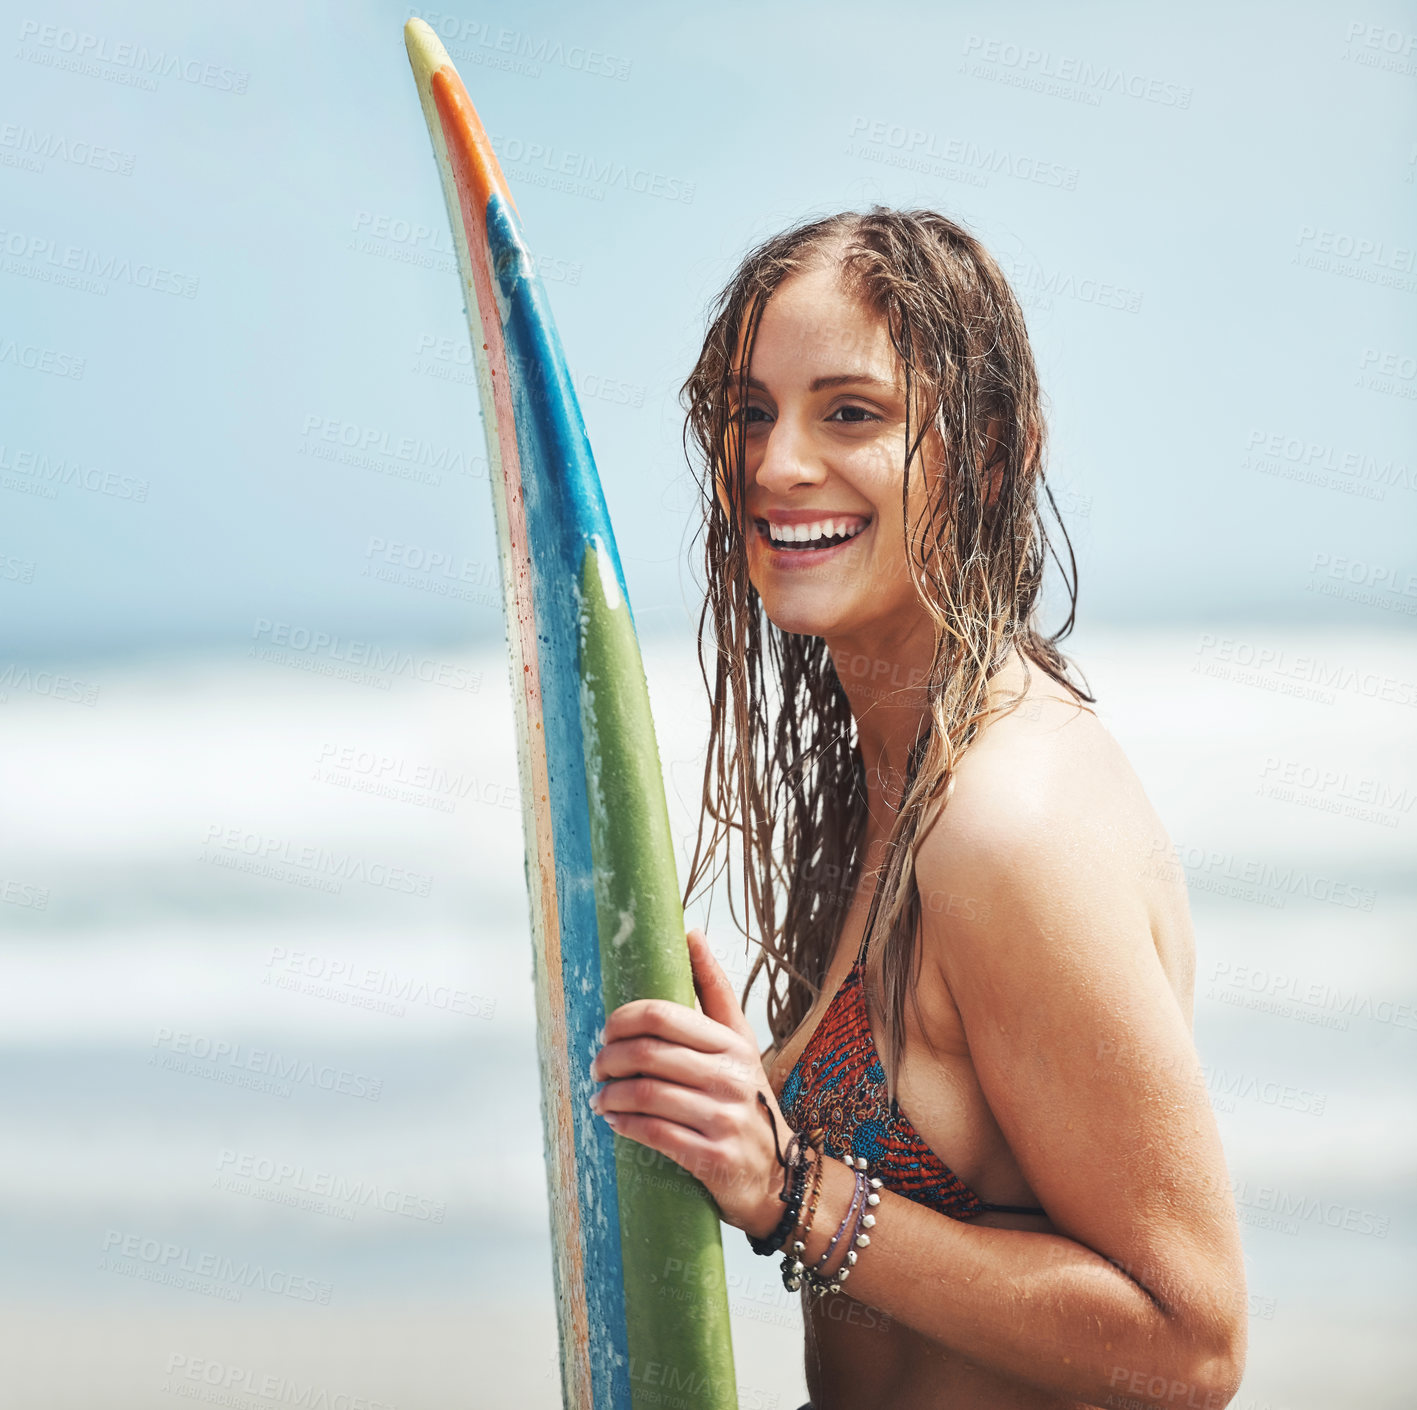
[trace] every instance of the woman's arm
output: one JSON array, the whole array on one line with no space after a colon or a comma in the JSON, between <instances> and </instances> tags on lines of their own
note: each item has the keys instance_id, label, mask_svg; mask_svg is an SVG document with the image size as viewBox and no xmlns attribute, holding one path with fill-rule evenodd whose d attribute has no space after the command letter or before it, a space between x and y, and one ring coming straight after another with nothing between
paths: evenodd
<instances>
[{"instance_id":1,"label":"woman's arm","mask_svg":"<svg viewBox=\"0 0 1417 1410\"><path fill-rule=\"evenodd\" d=\"M850 1275L850 1295L981 1363L1048 1390L1103 1404L1135 1403L1217 1410L1233 1396L1243 1368L1246 1339L1244 1270L1237 1222L1220 1140L1187 1024L1156 956L1139 878L1145 859L1118 837L1116 822L1072 804L1060 810L970 809L967 828L936 826L921 848L915 870L923 901L923 963L940 967L962 1018L978 1083L1023 1175L1059 1233L1038 1233L966 1225L883 1189L871 1242ZM808 1255L819 1253L848 1203L853 1179L845 1164L831 1161ZM974 898L972 907L931 906L930 896Z\"/></svg>"},{"instance_id":2,"label":"woman's arm","mask_svg":"<svg viewBox=\"0 0 1417 1410\"><path fill-rule=\"evenodd\" d=\"M1202 1325L1160 1304L1155 1292L1073 1239L1060 1235L974 1226L950 1218L882 1187L870 1244L850 1272L849 1296L980 1364L1046 1391L1105 1407L1161 1406L1169 1410L1223 1410L1238 1388L1243 1358L1219 1320L1209 1336ZM852 1198L854 1176L840 1160L828 1160L823 1171L823 1193L802 1260L809 1267L825 1250ZM1143 1270L1155 1285L1166 1286L1165 1270ZM839 1244L831 1264L842 1260Z\"/></svg>"}]
</instances>

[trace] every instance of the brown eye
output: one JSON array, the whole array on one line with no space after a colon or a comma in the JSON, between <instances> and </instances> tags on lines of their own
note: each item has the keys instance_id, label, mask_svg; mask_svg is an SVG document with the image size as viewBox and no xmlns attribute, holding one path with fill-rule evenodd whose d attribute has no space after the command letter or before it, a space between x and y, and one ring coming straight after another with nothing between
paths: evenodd
<instances>
[{"instance_id":1,"label":"brown eye","mask_svg":"<svg viewBox=\"0 0 1417 1410\"><path fill-rule=\"evenodd\" d=\"M857 413L837 424L863 424L867 421L878 421L882 418L863 407L852 404L847 404L837 408L827 419L832 420L840 413Z\"/></svg>"}]
</instances>

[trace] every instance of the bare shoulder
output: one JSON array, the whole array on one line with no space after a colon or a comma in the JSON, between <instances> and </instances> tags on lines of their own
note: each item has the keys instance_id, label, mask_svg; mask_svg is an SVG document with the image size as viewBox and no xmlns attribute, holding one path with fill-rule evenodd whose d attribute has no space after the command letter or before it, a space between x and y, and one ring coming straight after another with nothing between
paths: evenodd
<instances>
[{"instance_id":1,"label":"bare shoulder","mask_svg":"<svg viewBox=\"0 0 1417 1410\"><path fill-rule=\"evenodd\" d=\"M1111 828L1120 842L1136 827L1147 833L1154 813L1136 774L1113 735L1090 706L1074 701L1051 680L1046 688L1035 685L1016 708L989 721L965 753L959 765L949 803L939 822L953 844L1006 845L1047 842L1059 827L1080 823Z\"/></svg>"},{"instance_id":2,"label":"bare shoulder","mask_svg":"<svg viewBox=\"0 0 1417 1410\"><path fill-rule=\"evenodd\" d=\"M1134 931L1149 938L1178 1002L1189 1018L1194 986L1194 942L1184 878L1175 861L1169 834L1120 744L1092 708L1075 700L1062 686L1036 671L1028 693L1017 708L990 721L961 759L948 802L920 849L924 871L946 876L954 894L979 889L986 875L1004 883L1022 901L1031 892L1041 915L1068 902L1102 908L1135 907L1142 922Z\"/></svg>"}]
</instances>

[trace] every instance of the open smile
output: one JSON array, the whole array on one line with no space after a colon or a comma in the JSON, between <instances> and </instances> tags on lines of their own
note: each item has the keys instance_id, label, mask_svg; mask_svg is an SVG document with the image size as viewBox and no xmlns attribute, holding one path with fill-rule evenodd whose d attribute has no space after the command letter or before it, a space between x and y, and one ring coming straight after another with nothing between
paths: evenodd
<instances>
[{"instance_id":1,"label":"open smile","mask_svg":"<svg viewBox=\"0 0 1417 1410\"><path fill-rule=\"evenodd\" d=\"M815 561L844 547L861 535L871 522L870 517L858 515L824 516L818 519L791 524L773 522L767 519L755 519L758 536L775 555L808 558Z\"/></svg>"}]
</instances>

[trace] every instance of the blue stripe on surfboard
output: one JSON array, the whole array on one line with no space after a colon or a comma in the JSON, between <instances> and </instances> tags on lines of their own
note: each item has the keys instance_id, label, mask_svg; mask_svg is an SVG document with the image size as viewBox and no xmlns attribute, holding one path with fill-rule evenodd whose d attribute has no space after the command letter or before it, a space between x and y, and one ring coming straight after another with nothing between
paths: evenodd
<instances>
[{"instance_id":1,"label":"blue stripe on surfboard","mask_svg":"<svg viewBox=\"0 0 1417 1410\"><path fill-rule=\"evenodd\" d=\"M619 1207L612 1132L589 1108L589 1067L605 1017L580 710L578 586L587 539L596 533L606 547L625 601L629 600L591 450L558 335L538 276L526 253L515 212L495 193L486 206L486 233L502 319L519 454L537 639L558 903L574 1141L595 1407L630 1407L631 1394Z\"/></svg>"},{"instance_id":2,"label":"blue stripe on surfboard","mask_svg":"<svg viewBox=\"0 0 1417 1410\"><path fill-rule=\"evenodd\" d=\"M516 214L501 196L489 197L486 218L492 272L497 284L508 357L520 357L520 374L511 372L512 391L533 393L517 404L519 448L524 406L530 411L540 437L533 455L550 454L552 461L536 464L540 473L526 489L554 488L560 501L561 523L566 529L565 562L579 580L582 553L591 534L600 534L604 545L600 556L610 559L633 625L634 617L588 437L556 327L543 288L522 238ZM529 388L528 372L537 380Z\"/></svg>"}]
</instances>

